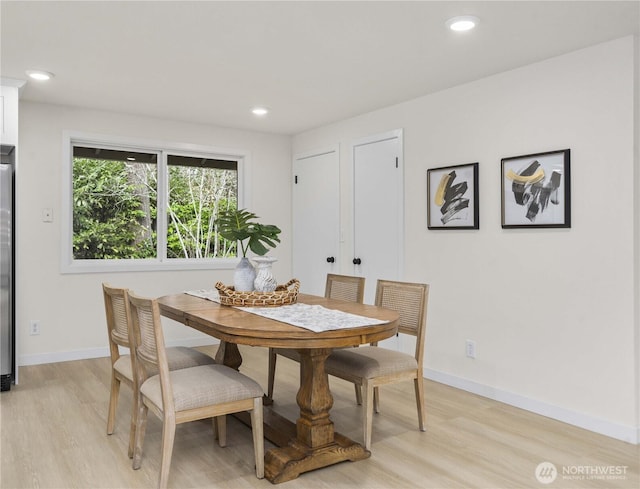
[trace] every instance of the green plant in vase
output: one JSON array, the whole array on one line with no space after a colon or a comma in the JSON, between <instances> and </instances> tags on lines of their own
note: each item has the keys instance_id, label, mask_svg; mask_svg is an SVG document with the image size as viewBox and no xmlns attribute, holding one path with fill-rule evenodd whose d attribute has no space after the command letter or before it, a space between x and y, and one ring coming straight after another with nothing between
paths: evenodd
<instances>
[{"instance_id":1,"label":"green plant in vase","mask_svg":"<svg viewBox=\"0 0 640 489\"><path fill-rule=\"evenodd\" d=\"M262 224L256 221L259 217L246 209L229 209L220 213L216 222L219 235L228 240L237 242L242 255L234 276L234 288L238 291L250 291L254 289L255 271L247 256L249 250L259 256L263 256L280 241L279 236L281 231L277 226L269 224Z\"/></svg>"}]
</instances>

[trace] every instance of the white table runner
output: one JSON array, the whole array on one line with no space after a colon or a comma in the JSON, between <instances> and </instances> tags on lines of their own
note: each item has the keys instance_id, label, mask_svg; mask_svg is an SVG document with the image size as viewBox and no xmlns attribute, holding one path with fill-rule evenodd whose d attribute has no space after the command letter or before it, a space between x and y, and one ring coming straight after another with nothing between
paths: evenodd
<instances>
[{"instance_id":1,"label":"white table runner","mask_svg":"<svg viewBox=\"0 0 640 489\"><path fill-rule=\"evenodd\" d=\"M312 305L300 303L274 307L237 307L237 309L264 317L307 329L316 332L320 332L341 329L346 329L386 323L385 321L331 309L318 305ZM202 290L186 291L186 293L192 295L214 301L219 302L218 291L214 290Z\"/></svg>"},{"instance_id":2,"label":"white table runner","mask_svg":"<svg viewBox=\"0 0 640 489\"><path fill-rule=\"evenodd\" d=\"M220 302L218 289L199 289L197 290L185 291L186 294L206 299L216 302Z\"/></svg>"}]
</instances>

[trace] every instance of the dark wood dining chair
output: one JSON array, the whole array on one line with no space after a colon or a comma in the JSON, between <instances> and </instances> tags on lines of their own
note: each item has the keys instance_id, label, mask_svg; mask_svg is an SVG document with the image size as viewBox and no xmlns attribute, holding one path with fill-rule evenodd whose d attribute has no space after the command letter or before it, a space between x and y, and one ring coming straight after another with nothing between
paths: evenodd
<instances>
[{"instance_id":1,"label":"dark wood dining chair","mask_svg":"<svg viewBox=\"0 0 640 489\"><path fill-rule=\"evenodd\" d=\"M325 297L333 299L342 300L352 302L363 303L364 295L365 277L359 277L335 274L327 274L325 289ZM277 356L280 355L299 363L300 361L300 356L297 350L293 349L273 348L269 348L268 386L267 395L268 400L272 400L274 384ZM359 404L361 401L360 390L356 385L356 394Z\"/></svg>"},{"instance_id":2,"label":"dark wood dining chair","mask_svg":"<svg viewBox=\"0 0 640 489\"><path fill-rule=\"evenodd\" d=\"M129 294L132 321L132 344L137 358L136 375L140 384L138 395L138 409L133 466L137 470L141 463L148 409L159 417L163 424L160 469L158 488L167 487L176 429L176 425L192 421L211 418L214 425L218 421L218 440L220 446L226 446L226 429L220 429L227 414L250 411L253 438L256 474L258 478L264 478L264 457L262 387L252 379L225 365L215 364L202 365L173 371L169 370L158 301Z\"/></svg>"},{"instance_id":3,"label":"dark wood dining chair","mask_svg":"<svg viewBox=\"0 0 640 489\"><path fill-rule=\"evenodd\" d=\"M351 382L363 389L363 431L365 448L370 450L372 433L373 411L379 412L379 401L378 388L383 385L410 380L414 381L419 427L422 432L426 430L426 415L423 380L423 365L426 319L429 285L425 284L378 280L376 291L375 305L397 311L399 315L398 332L416 336L415 354L412 355L380 347L376 343L356 348L335 349L325 361L325 369L328 374Z\"/></svg>"},{"instance_id":4,"label":"dark wood dining chair","mask_svg":"<svg viewBox=\"0 0 640 489\"><path fill-rule=\"evenodd\" d=\"M123 383L133 390L133 408L131 416L128 454L129 458L133 458L134 439L137 411L136 403L138 386L135 381L134 375L136 359L131 353L129 294L128 289L113 287L108 284L102 283L111 362L111 385L107 425L107 434L111 435L114 431L116 410L119 397L120 387ZM187 347L172 347L167 349L167 358L170 371L194 366L216 363L213 358L197 350ZM130 352L127 354L120 354L120 347L125 348Z\"/></svg>"}]
</instances>

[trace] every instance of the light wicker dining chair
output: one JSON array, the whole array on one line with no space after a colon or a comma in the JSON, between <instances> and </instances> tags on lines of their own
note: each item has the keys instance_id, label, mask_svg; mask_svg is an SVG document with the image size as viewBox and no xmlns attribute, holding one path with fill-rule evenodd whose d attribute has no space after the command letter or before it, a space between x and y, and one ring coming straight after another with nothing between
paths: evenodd
<instances>
[{"instance_id":1,"label":"light wicker dining chair","mask_svg":"<svg viewBox=\"0 0 640 489\"><path fill-rule=\"evenodd\" d=\"M160 470L158 487L163 489L167 486L177 424L198 420L212 418L214 430L217 420L218 442L223 448L226 444L225 415L243 411L250 411L253 438L256 474L258 478L264 478L264 457L262 387L252 379L225 365L211 364L169 371L158 301L129 294L132 331L132 344L137 357L136 374L140 383L133 463L133 469L140 469L148 409L161 419L163 425ZM158 374L148 375L157 370Z\"/></svg>"},{"instance_id":2,"label":"light wicker dining chair","mask_svg":"<svg viewBox=\"0 0 640 489\"><path fill-rule=\"evenodd\" d=\"M422 432L426 430L426 413L424 397L423 371L424 344L426 325L426 313L429 288L427 284L410 283L384 280L377 281L375 305L399 312L399 321L398 332L416 336L415 356L408 354L380 347L375 343L357 348L336 349L330 354L325 363L325 369L328 374L349 381L362 388L364 396L363 409L363 431L365 448L369 450L371 446L373 411L379 412L378 386L409 380L414 381L419 427Z\"/></svg>"},{"instance_id":3,"label":"light wicker dining chair","mask_svg":"<svg viewBox=\"0 0 640 489\"><path fill-rule=\"evenodd\" d=\"M352 276L333 274L327 274L325 288L325 297L333 299L343 300L353 302L363 303L364 293L365 278ZM299 363L300 361L300 355L297 350L293 349L277 348L269 348L268 386L267 395L268 400L272 400L275 376L276 363L278 354ZM356 385L356 396L360 404L361 402L360 389Z\"/></svg>"},{"instance_id":4,"label":"light wicker dining chair","mask_svg":"<svg viewBox=\"0 0 640 489\"><path fill-rule=\"evenodd\" d=\"M136 363L135 355L131 355L130 339L128 289L112 287L108 284L102 283L111 362L111 385L108 416L107 421L107 434L111 435L114 431L116 410L119 397L120 387L123 383L131 388L133 393L133 408L131 416L128 454L129 458L133 458L134 439L137 411L137 392L138 386L134 380L135 363ZM213 358L197 350L186 347L172 347L167 350L168 365L170 370L216 363ZM130 353L121 355L119 347L128 348Z\"/></svg>"}]
</instances>

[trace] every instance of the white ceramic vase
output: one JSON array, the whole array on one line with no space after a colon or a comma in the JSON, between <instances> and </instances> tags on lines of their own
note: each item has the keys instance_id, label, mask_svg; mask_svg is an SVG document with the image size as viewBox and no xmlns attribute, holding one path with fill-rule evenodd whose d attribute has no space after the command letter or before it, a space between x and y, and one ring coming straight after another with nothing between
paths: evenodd
<instances>
[{"instance_id":1,"label":"white ceramic vase","mask_svg":"<svg viewBox=\"0 0 640 489\"><path fill-rule=\"evenodd\" d=\"M253 260L256 264L256 276L254 282L254 290L261 292L271 292L275 290L277 286L277 282L272 273L272 265L277 259L272 257L262 256L253 258Z\"/></svg>"},{"instance_id":2,"label":"white ceramic vase","mask_svg":"<svg viewBox=\"0 0 640 489\"><path fill-rule=\"evenodd\" d=\"M234 289L237 291L254 291L254 281L256 277L256 271L248 258L242 257L235 269L234 276Z\"/></svg>"}]
</instances>

